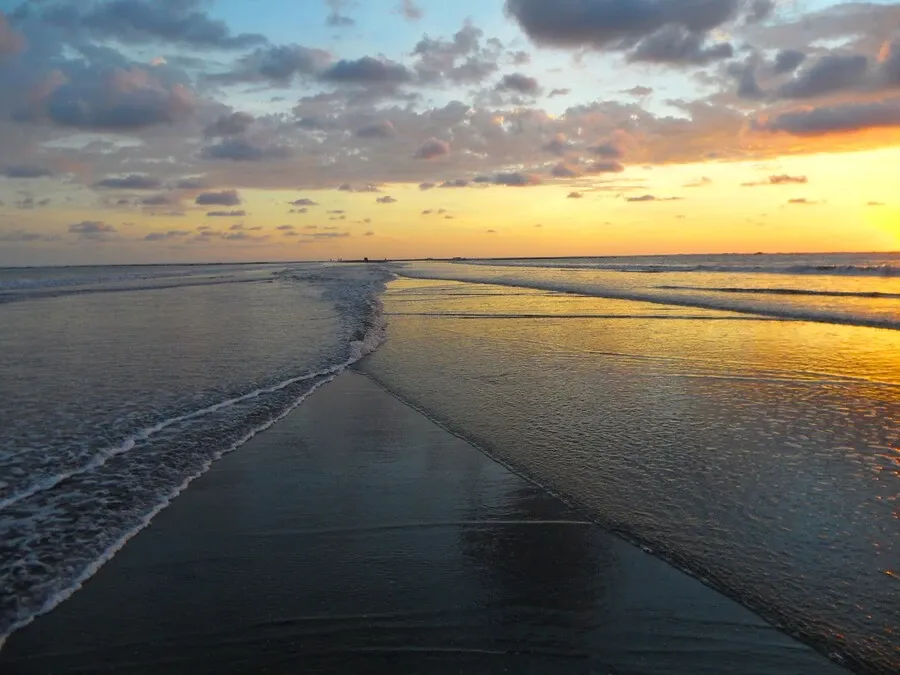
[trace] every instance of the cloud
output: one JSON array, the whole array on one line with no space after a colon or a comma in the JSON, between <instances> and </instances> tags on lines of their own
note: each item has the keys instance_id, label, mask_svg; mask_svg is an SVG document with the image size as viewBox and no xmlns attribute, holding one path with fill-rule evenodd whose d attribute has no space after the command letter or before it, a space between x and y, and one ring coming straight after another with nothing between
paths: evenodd
<instances>
[{"instance_id":1,"label":"cloud","mask_svg":"<svg viewBox=\"0 0 900 675\"><path fill-rule=\"evenodd\" d=\"M344 183L337 188L340 191L356 193L380 193L381 189L375 184L369 184L358 187L348 183Z\"/></svg>"},{"instance_id":2,"label":"cloud","mask_svg":"<svg viewBox=\"0 0 900 675\"><path fill-rule=\"evenodd\" d=\"M784 112L767 119L758 120L751 125L758 130L774 132L783 132L798 136L812 136L855 131L871 128L900 127L900 98L893 98L880 101L844 103L827 106Z\"/></svg>"},{"instance_id":3,"label":"cloud","mask_svg":"<svg viewBox=\"0 0 900 675\"><path fill-rule=\"evenodd\" d=\"M639 85L623 91L621 93L627 94L631 96L638 97L643 97L648 96L654 92L654 88Z\"/></svg>"},{"instance_id":4,"label":"cloud","mask_svg":"<svg viewBox=\"0 0 900 675\"><path fill-rule=\"evenodd\" d=\"M177 205L179 201L176 196L165 194L157 194L140 200L140 204L146 206L168 206Z\"/></svg>"},{"instance_id":5,"label":"cloud","mask_svg":"<svg viewBox=\"0 0 900 675\"><path fill-rule=\"evenodd\" d=\"M86 71L70 80L57 71L37 87L31 97L30 105L16 114L18 121L38 122L45 121L63 127L114 132L128 132L164 124L175 124L188 118L194 109L193 95L181 84L165 85L145 70L133 68L129 70L117 69L102 72Z\"/></svg>"},{"instance_id":6,"label":"cloud","mask_svg":"<svg viewBox=\"0 0 900 675\"><path fill-rule=\"evenodd\" d=\"M211 211L206 214L207 217L245 217L248 213L244 210L232 210L230 211Z\"/></svg>"},{"instance_id":7,"label":"cloud","mask_svg":"<svg viewBox=\"0 0 900 675\"><path fill-rule=\"evenodd\" d=\"M806 54L796 50L786 49L777 52L773 65L773 71L777 74L783 74L795 71L806 59Z\"/></svg>"},{"instance_id":8,"label":"cloud","mask_svg":"<svg viewBox=\"0 0 900 675\"><path fill-rule=\"evenodd\" d=\"M736 18L742 5L741 0L633 0L626 2L619 0L558 0L554 3L543 0L506 0L506 12L516 20L527 35L538 44L560 47L623 50L629 49L642 40L662 31L679 30L699 37Z\"/></svg>"},{"instance_id":9,"label":"cloud","mask_svg":"<svg viewBox=\"0 0 900 675\"><path fill-rule=\"evenodd\" d=\"M281 225L276 228L277 230L282 231L292 231L296 229L294 225L286 224L285 225Z\"/></svg>"},{"instance_id":10,"label":"cloud","mask_svg":"<svg viewBox=\"0 0 900 675\"><path fill-rule=\"evenodd\" d=\"M402 16L411 21L419 21L423 16L423 10L418 6L414 0L402 0L396 10Z\"/></svg>"},{"instance_id":11,"label":"cloud","mask_svg":"<svg viewBox=\"0 0 900 675\"><path fill-rule=\"evenodd\" d=\"M107 238L108 235L112 235L117 233L117 229L113 226L100 221L82 221L82 222L68 226L68 232L87 239L100 240Z\"/></svg>"},{"instance_id":12,"label":"cloud","mask_svg":"<svg viewBox=\"0 0 900 675\"><path fill-rule=\"evenodd\" d=\"M348 0L325 0L331 11L326 18L326 25L337 28L354 26L356 22L353 18L341 13L348 2Z\"/></svg>"},{"instance_id":13,"label":"cloud","mask_svg":"<svg viewBox=\"0 0 900 675\"><path fill-rule=\"evenodd\" d=\"M568 151L572 149L573 145L563 133L557 133L546 143L542 147L542 149L550 153L561 156L565 155Z\"/></svg>"},{"instance_id":14,"label":"cloud","mask_svg":"<svg viewBox=\"0 0 900 675\"><path fill-rule=\"evenodd\" d=\"M643 39L637 45L628 55L628 59L633 62L645 62L681 65L702 65L732 57L734 53L733 47L728 41L709 45L705 35L692 32L682 26L670 25Z\"/></svg>"},{"instance_id":15,"label":"cloud","mask_svg":"<svg viewBox=\"0 0 900 675\"><path fill-rule=\"evenodd\" d=\"M688 188L692 188L707 187L713 183L712 179L704 176L698 180L685 184L684 187Z\"/></svg>"},{"instance_id":16,"label":"cloud","mask_svg":"<svg viewBox=\"0 0 900 675\"><path fill-rule=\"evenodd\" d=\"M133 190L150 190L159 189L162 185L162 181L156 178L147 175L139 174L131 174L123 177L111 177L101 180L93 185L97 188Z\"/></svg>"},{"instance_id":17,"label":"cloud","mask_svg":"<svg viewBox=\"0 0 900 675\"><path fill-rule=\"evenodd\" d=\"M83 2L53 5L43 10L42 19L65 29L84 29L96 36L104 38L113 38L123 43L168 42L199 48L232 49L242 49L267 42L263 35L245 33L234 35L223 21L211 19L208 15L195 9L198 3L191 0L155 0L151 2L140 0L109 0L105 2L88 4Z\"/></svg>"},{"instance_id":18,"label":"cloud","mask_svg":"<svg viewBox=\"0 0 900 675\"><path fill-rule=\"evenodd\" d=\"M868 201L866 205L870 207L879 207L884 206L886 205L882 202L874 201Z\"/></svg>"},{"instance_id":19,"label":"cloud","mask_svg":"<svg viewBox=\"0 0 900 675\"><path fill-rule=\"evenodd\" d=\"M144 241L153 242L170 240L188 236L193 233L186 230L170 230L166 232L154 232L149 234L144 237Z\"/></svg>"},{"instance_id":20,"label":"cloud","mask_svg":"<svg viewBox=\"0 0 900 675\"><path fill-rule=\"evenodd\" d=\"M416 160L430 160L449 155L451 150L449 143L433 137L425 141L416 151L413 156Z\"/></svg>"},{"instance_id":21,"label":"cloud","mask_svg":"<svg viewBox=\"0 0 900 675\"><path fill-rule=\"evenodd\" d=\"M332 55L323 50L309 48L296 44L264 46L239 59L234 69L226 73L210 76L209 80L227 83L265 81L277 86L289 86L296 77L313 76L325 69L332 60Z\"/></svg>"},{"instance_id":22,"label":"cloud","mask_svg":"<svg viewBox=\"0 0 900 675\"><path fill-rule=\"evenodd\" d=\"M436 85L443 80L448 80L454 84L475 84L480 83L497 72L502 54L502 45L497 40L491 39L482 44L483 31L469 21L448 40L431 38L426 35L415 46L413 54L419 61L413 66L420 82Z\"/></svg>"},{"instance_id":23,"label":"cloud","mask_svg":"<svg viewBox=\"0 0 900 675\"><path fill-rule=\"evenodd\" d=\"M211 160L252 161L277 160L290 158L293 153L289 147L275 144L264 144L253 141L245 137L228 137L213 145L203 148L200 155L202 159Z\"/></svg>"},{"instance_id":24,"label":"cloud","mask_svg":"<svg viewBox=\"0 0 900 675\"><path fill-rule=\"evenodd\" d=\"M785 174L769 176L767 180L755 182L750 182L742 183L742 187L750 187L776 185L786 185L807 184L809 179L805 176L792 176Z\"/></svg>"},{"instance_id":25,"label":"cloud","mask_svg":"<svg viewBox=\"0 0 900 675\"><path fill-rule=\"evenodd\" d=\"M774 0L752 0L745 20L749 23L759 23L765 21L775 12L776 4Z\"/></svg>"},{"instance_id":26,"label":"cloud","mask_svg":"<svg viewBox=\"0 0 900 675\"><path fill-rule=\"evenodd\" d=\"M0 11L0 58L20 53L26 49L27 42L23 35L12 28L9 24L4 14Z\"/></svg>"},{"instance_id":27,"label":"cloud","mask_svg":"<svg viewBox=\"0 0 900 675\"><path fill-rule=\"evenodd\" d=\"M419 184L419 189L422 191L427 191L433 189L438 186L436 185L438 184L431 182L424 182Z\"/></svg>"},{"instance_id":28,"label":"cloud","mask_svg":"<svg viewBox=\"0 0 900 675\"><path fill-rule=\"evenodd\" d=\"M362 127L356 131L356 136L363 138L387 138L392 137L395 133L394 125L388 120L384 120Z\"/></svg>"},{"instance_id":29,"label":"cloud","mask_svg":"<svg viewBox=\"0 0 900 675\"><path fill-rule=\"evenodd\" d=\"M442 182L439 187L445 189L459 188L463 188L468 186L470 182L467 179L459 179L455 179Z\"/></svg>"},{"instance_id":30,"label":"cloud","mask_svg":"<svg viewBox=\"0 0 900 675\"><path fill-rule=\"evenodd\" d=\"M620 173L625 171L625 167L620 162L613 160L604 160L602 161L596 161L589 163L585 166L585 171L588 173Z\"/></svg>"},{"instance_id":31,"label":"cloud","mask_svg":"<svg viewBox=\"0 0 900 675\"><path fill-rule=\"evenodd\" d=\"M583 193L579 192L570 192L567 197L569 199L581 199L584 197Z\"/></svg>"},{"instance_id":32,"label":"cloud","mask_svg":"<svg viewBox=\"0 0 900 675\"><path fill-rule=\"evenodd\" d=\"M403 65L386 59L382 60L369 57L363 57L356 60L341 60L333 64L320 75L324 81L340 84L367 85L398 85L412 81L412 73Z\"/></svg>"},{"instance_id":33,"label":"cloud","mask_svg":"<svg viewBox=\"0 0 900 675\"><path fill-rule=\"evenodd\" d=\"M587 152L608 159L618 159L622 157L624 153L618 146L611 142L604 142L586 148Z\"/></svg>"},{"instance_id":34,"label":"cloud","mask_svg":"<svg viewBox=\"0 0 900 675\"><path fill-rule=\"evenodd\" d=\"M664 201L678 201L682 198L676 197L659 197L649 194L635 197L630 197L626 198L626 202L638 203L642 203Z\"/></svg>"},{"instance_id":35,"label":"cloud","mask_svg":"<svg viewBox=\"0 0 900 675\"><path fill-rule=\"evenodd\" d=\"M254 117L248 113L238 112L234 112L220 117L204 129L204 135L208 137L222 137L242 134L247 131L254 121Z\"/></svg>"},{"instance_id":36,"label":"cloud","mask_svg":"<svg viewBox=\"0 0 900 675\"><path fill-rule=\"evenodd\" d=\"M473 181L477 183L486 183L511 187L522 187L538 185L542 182L537 176L516 172L510 173L500 173L489 176L478 176Z\"/></svg>"},{"instance_id":37,"label":"cloud","mask_svg":"<svg viewBox=\"0 0 900 675\"><path fill-rule=\"evenodd\" d=\"M199 178L182 178L175 182L175 188L189 190L201 190L208 187L205 181Z\"/></svg>"},{"instance_id":38,"label":"cloud","mask_svg":"<svg viewBox=\"0 0 900 675\"><path fill-rule=\"evenodd\" d=\"M818 202L808 200L807 198L796 198L794 199L789 199L787 203L790 205L814 205L818 203Z\"/></svg>"},{"instance_id":39,"label":"cloud","mask_svg":"<svg viewBox=\"0 0 900 675\"><path fill-rule=\"evenodd\" d=\"M571 178L580 176L579 172L573 169L564 163L561 162L555 165L551 171L552 176L559 178Z\"/></svg>"},{"instance_id":40,"label":"cloud","mask_svg":"<svg viewBox=\"0 0 900 675\"><path fill-rule=\"evenodd\" d=\"M42 241L56 241L58 237L30 232L20 229L9 231L0 231L0 242L7 243L30 243Z\"/></svg>"},{"instance_id":41,"label":"cloud","mask_svg":"<svg viewBox=\"0 0 900 675\"><path fill-rule=\"evenodd\" d=\"M319 204L312 200L307 198L301 198L288 203L294 206L299 207L305 207L318 206Z\"/></svg>"},{"instance_id":42,"label":"cloud","mask_svg":"<svg viewBox=\"0 0 900 675\"><path fill-rule=\"evenodd\" d=\"M27 165L12 165L0 170L0 174L11 179L35 179L53 176L53 172L45 168Z\"/></svg>"},{"instance_id":43,"label":"cloud","mask_svg":"<svg viewBox=\"0 0 900 675\"><path fill-rule=\"evenodd\" d=\"M511 91L526 95L534 96L540 93L541 87L536 79L520 73L504 75L497 87L500 91Z\"/></svg>"},{"instance_id":44,"label":"cloud","mask_svg":"<svg viewBox=\"0 0 900 675\"><path fill-rule=\"evenodd\" d=\"M376 198L376 202L380 204L392 204L397 202L398 200L390 196L386 196L382 197Z\"/></svg>"},{"instance_id":45,"label":"cloud","mask_svg":"<svg viewBox=\"0 0 900 675\"><path fill-rule=\"evenodd\" d=\"M207 206L224 206L229 207L241 205L242 200L238 192L232 189L217 192L205 192L200 194L196 197L195 204Z\"/></svg>"},{"instance_id":46,"label":"cloud","mask_svg":"<svg viewBox=\"0 0 900 675\"><path fill-rule=\"evenodd\" d=\"M571 93L571 89L567 88L554 88L548 95L549 98L554 98L558 96L566 96Z\"/></svg>"},{"instance_id":47,"label":"cloud","mask_svg":"<svg viewBox=\"0 0 900 675\"><path fill-rule=\"evenodd\" d=\"M777 97L783 99L803 99L817 97L846 89L859 87L863 83L869 64L868 58L861 55L827 55L803 70L792 80L781 86L776 93Z\"/></svg>"}]
</instances>

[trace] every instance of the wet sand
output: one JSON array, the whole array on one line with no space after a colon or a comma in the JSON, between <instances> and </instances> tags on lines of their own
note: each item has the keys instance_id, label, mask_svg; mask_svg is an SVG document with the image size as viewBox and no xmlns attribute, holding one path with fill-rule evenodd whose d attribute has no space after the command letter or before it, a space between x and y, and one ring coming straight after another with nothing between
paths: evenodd
<instances>
[{"instance_id":1,"label":"wet sand","mask_svg":"<svg viewBox=\"0 0 900 675\"><path fill-rule=\"evenodd\" d=\"M583 516L512 473L419 414L359 374L348 372L324 387L285 420L213 466L67 602L10 638L0 655L3 675L65 673L470 673L761 674L823 675L847 672L765 623L751 612L633 546L586 522Z\"/></svg>"}]
</instances>

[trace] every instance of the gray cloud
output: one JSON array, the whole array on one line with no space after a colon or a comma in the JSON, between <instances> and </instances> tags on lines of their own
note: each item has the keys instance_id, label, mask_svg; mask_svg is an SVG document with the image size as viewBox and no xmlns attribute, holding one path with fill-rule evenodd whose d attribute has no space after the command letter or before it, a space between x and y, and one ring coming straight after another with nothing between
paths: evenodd
<instances>
[{"instance_id":1,"label":"gray cloud","mask_svg":"<svg viewBox=\"0 0 900 675\"><path fill-rule=\"evenodd\" d=\"M641 196L625 198L627 202L637 203L641 203L663 201L678 201L682 198L676 197L659 197L650 194L646 194Z\"/></svg>"},{"instance_id":2,"label":"gray cloud","mask_svg":"<svg viewBox=\"0 0 900 675\"><path fill-rule=\"evenodd\" d=\"M416 45L412 54L420 59L414 67L420 81L432 84L436 84L445 79L457 84L474 84L482 82L497 71L502 52L502 45L497 41L492 39L483 44L484 31L468 22L450 40L436 39L425 36Z\"/></svg>"},{"instance_id":3,"label":"gray cloud","mask_svg":"<svg viewBox=\"0 0 900 675\"><path fill-rule=\"evenodd\" d=\"M402 0L397 8L397 12L406 18L411 21L417 21L423 17L423 10L412 0Z\"/></svg>"},{"instance_id":4,"label":"gray cloud","mask_svg":"<svg viewBox=\"0 0 900 675\"><path fill-rule=\"evenodd\" d=\"M567 197L569 199L581 199L584 197L583 193L577 192L570 192Z\"/></svg>"},{"instance_id":5,"label":"gray cloud","mask_svg":"<svg viewBox=\"0 0 900 675\"><path fill-rule=\"evenodd\" d=\"M397 202L398 200L390 196L386 196L382 197L376 198L376 202L380 204L392 204Z\"/></svg>"},{"instance_id":6,"label":"gray cloud","mask_svg":"<svg viewBox=\"0 0 900 675\"><path fill-rule=\"evenodd\" d=\"M204 189L208 186L204 180L197 178L184 178L176 181L175 186L177 189L194 190L200 190Z\"/></svg>"},{"instance_id":7,"label":"gray cloud","mask_svg":"<svg viewBox=\"0 0 900 675\"><path fill-rule=\"evenodd\" d=\"M431 182L424 182L419 184L419 189L422 191L428 191L438 186L435 183Z\"/></svg>"},{"instance_id":8,"label":"gray cloud","mask_svg":"<svg viewBox=\"0 0 900 675\"><path fill-rule=\"evenodd\" d=\"M621 173L626 169L620 162L613 160L603 160L601 161L593 161L585 166L585 171L589 173Z\"/></svg>"},{"instance_id":9,"label":"gray cloud","mask_svg":"<svg viewBox=\"0 0 900 675\"><path fill-rule=\"evenodd\" d=\"M241 205L242 200L238 192L232 189L217 192L205 192L198 195L195 201L196 205L211 206L224 206L229 207Z\"/></svg>"},{"instance_id":10,"label":"gray cloud","mask_svg":"<svg viewBox=\"0 0 900 675\"><path fill-rule=\"evenodd\" d=\"M144 241L153 242L170 240L188 236L193 233L186 230L170 230L166 232L156 232L148 234L144 237Z\"/></svg>"},{"instance_id":11,"label":"gray cloud","mask_svg":"<svg viewBox=\"0 0 900 675\"><path fill-rule=\"evenodd\" d=\"M235 36L224 22L212 19L206 13L196 10L200 3L195 0L155 0L148 2L141 0L109 0L105 2L89 4L81 2L48 6L42 13L42 18L49 23L68 29L83 29L99 37L115 39L125 43L136 43L158 41L178 43L197 48L242 49L267 42L263 35L243 33Z\"/></svg>"},{"instance_id":12,"label":"gray cloud","mask_svg":"<svg viewBox=\"0 0 900 675\"><path fill-rule=\"evenodd\" d=\"M736 18L742 5L741 0L645 0L559 0L553 3L542 0L506 0L506 12L515 19L530 38L540 44L565 47L590 47L600 49L628 49L642 39L652 35L658 31L672 27L685 30L693 34L703 34Z\"/></svg>"},{"instance_id":13,"label":"gray cloud","mask_svg":"<svg viewBox=\"0 0 900 675\"><path fill-rule=\"evenodd\" d=\"M201 152L201 158L208 160L255 161L261 161L273 159L287 159L293 154L291 148L274 144L263 144L255 142L245 137L224 138L214 145L205 147Z\"/></svg>"},{"instance_id":14,"label":"gray cloud","mask_svg":"<svg viewBox=\"0 0 900 675\"><path fill-rule=\"evenodd\" d=\"M732 57L735 51L730 43L725 42L708 45L705 35L692 32L681 26L670 25L641 40L627 56L630 61L674 64L679 65L704 65L711 62Z\"/></svg>"},{"instance_id":15,"label":"gray cloud","mask_svg":"<svg viewBox=\"0 0 900 675\"><path fill-rule=\"evenodd\" d=\"M774 0L752 0L749 7L746 18L748 23L758 23L766 20L774 13L776 6Z\"/></svg>"},{"instance_id":16,"label":"gray cloud","mask_svg":"<svg viewBox=\"0 0 900 675\"><path fill-rule=\"evenodd\" d=\"M9 231L0 231L0 242L9 243L30 243L42 241L55 241L58 237L30 232L20 229Z\"/></svg>"},{"instance_id":17,"label":"gray cloud","mask_svg":"<svg viewBox=\"0 0 900 675\"><path fill-rule=\"evenodd\" d=\"M362 127L356 131L356 136L363 138L388 138L394 135L395 131L394 126L389 120L384 120Z\"/></svg>"},{"instance_id":18,"label":"gray cloud","mask_svg":"<svg viewBox=\"0 0 900 675\"><path fill-rule=\"evenodd\" d=\"M801 71L797 77L781 86L777 92L778 98L787 99L800 99L813 98L845 89L858 87L862 84L868 68L868 59L861 55L828 55Z\"/></svg>"},{"instance_id":19,"label":"gray cloud","mask_svg":"<svg viewBox=\"0 0 900 675\"><path fill-rule=\"evenodd\" d=\"M553 167L551 173L554 177L563 178L568 178L577 177L581 174L564 163L560 163Z\"/></svg>"},{"instance_id":20,"label":"gray cloud","mask_svg":"<svg viewBox=\"0 0 900 675\"><path fill-rule=\"evenodd\" d=\"M95 183L94 187L99 188L114 189L137 190L148 190L159 189L162 185L162 181L156 178L147 175L139 174L133 174L122 177L109 177Z\"/></svg>"},{"instance_id":21,"label":"gray cloud","mask_svg":"<svg viewBox=\"0 0 900 675\"><path fill-rule=\"evenodd\" d=\"M26 48L27 42L23 35L13 29L9 24L4 14L0 11L0 57L17 54Z\"/></svg>"},{"instance_id":22,"label":"gray cloud","mask_svg":"<svg viewBox=\"0 0 900 675\"><path fill-rule=\"evenodd\" d=\"M221 116L218 118L204 130L204 134L208 137L222 137L242 134L247 131L254 121L254 117L248 113L240 112L236 112Z\"/></svg>"},{"instance_id":23,"label":"gray cloud","mask_svg":"<svg viewBox=\"0 0 900 675\"><path fill-rule=\"evenodd\" d=\"M540 179L536 176L519 172L512 172L510 173L498 173L491 176L478 176L473 181L477 183L482 183L500 185L511 187L523 187L537 185L541 183Z\"/></svg>"},{"instance_id":24,"label":"gray cloud","mask_svg":"<svg viewBox=\"0 0 900 675\"><path fill-rule=\"evenodd\" d=\"M797 69L806 59L806 54L796 50L786 49L777 52L773 65L773 71L778 74L790 73Z\"/></svg>"},{"instance_id":25,"label":"gray cloud","mask_svg":"<svg viewBox=\"0 0 900 675\"><path fill-rule=\"evenodd\" d=\"M130 70L85 71L67 79L57 73L40 84L28 107L18 112L15 118L21 121L39 122L46 121L64 127L115 132L134 131L157 125L177 123L187 118L194 110L193 95L182 85L165 85L147 71L135 68Z\"/></svg>"},{"instance_id":26,"label":"gray cloud","mask_svg":"<svg viewBox=\"0 0 900 675\"><path fill-rule=\"evenodd\" d=\"M289 203L292 205L298 207L305 207L318 206L318 204L312 200L307 198L300 198Z\"/></svg>"},{"instance_id":27,"label":"gray cloud","mask_svg":"<svg viewBox=\"0 0 900 675\"><path fill-rule=\"evenodd\" d=\"M430 160L449 155L451 150L449 143L433 137L425 141L416 151L413 155L415 159L424 160Z\"/></svg>"},{"instance_id":28,"label":"gray cloud","mask_svg":"<svg viewBox=\"0 0 900 675\"><path fill-rule=\"evenodd\" d=\"M206 214L207 217L245 217L248 213L244 210L232 210L230 211L211 211Z\"/></svg>"},{"instance_id":29,"label":"gray cloud","mask_svg":"<svg viewBox=\"0 0 900 675\"><path fill-rule=\"evenodd\" d=\"M175 196L166 194L157 194L140 200L140 204L146 206L170 206L178 204L179 200Z\"/></svg>"},{"instance_id":30,"label":"gray cloud","mask_svg":"<svg viewBox=\"0 0 900 675\"><path fill-rule=\"evenodd\" d=\"M571 89L567 88L554 88L548 95L549 98L554 98L558 96L565 96L571 94Z\"/></svg>"},{"instance_id":31,"label":"gray cloud","mask_svg":"<svg viewBox=\"0 0 900 675\"><path fill-rule=\"evenodd\" d=\"M585 148L589 153L608 159L617 159L623 157L623 152L617 145L612 142L605 142Z\"/></svg>"},{"instance_id":32,"label":"gray cloud","mask_svg":"<svg viewBox=\"0 0 900 675\"><path fill-rule=\"evenodd\" d=\"M354 26L356 22L353 18L342 13L345 7L348 3L348 0L325 0L331 11L326 18L326 25L334 28L349 27Z\"/></svg>"},{"instance_id":33,"label":"gray cloud","mask_svg":"<svg viewBox=\"0 0 900 675\"><path fill-rule=\"evenodd\" d=\"M758 130L774 132L784 132L799 136L812 136L832 133L854 131L871 128L900 127L900 98L892 98L881 101L837 104L833 105L781 113L764 120L754 122L753 127Z\"/></svg>"},{"instance_id":34,"label":"gray cloud","mask_svg":"<svg viewBox=\"0 0 900 675\"><path fill-rule=\"evenodd\" d=\"M78 235L83 238L89 239L100 240L117 233L117 229L113 226L100 221L82 221L82 222L68 226L69 233Z\"/></svg>"},{"instance_id":35,"label":"gray cloud","mask_svg":"<svg viewBox=\"0 0 900 675\"><path fill-rule=\"evenodd\" d=\"M33 179L53 176L53 172L46 168L27 165L12 165L0 171L0 175L13 179Z\"/></svg>"},{"instance_id":36,"label":"gray cloud","mask_svg":"<svg viewBox=\"0 0 900 675\"><path fill-rule=\"evenodd\" d=\"M786 185L807 184L809 179L805 176L793 176L785 174L769 176L767 180L762 181L741 183L743 187L769 186L773 185L777 186L782 185Z\"/></svg>"},{"instance_id":37,"label":"gray cloud","mask_svg":"<svg viewBox=\"0 0 900 675\"><path fill-rule=\"evenodd\" d=\"M519 73L504 75L497 87L500 91L511 91L527 95L537 95L541 89L537 79Z\"/></svg>"},{"instance_id":38,"label":"gray cloud","mask_svg":"<svg viewBox=\"0 0 900 675\"><path fill-rule=\"evenodd\" d=\"M240 59L235 70L225 74L212 76L211 79L225 82L258 81L265 81L282 86L288 86L297 76L310 76L322 71L332 59L330 54L322 50L309 48L295 44L263 47L256 50Z\"/></svg>"},{"instance_id":39,"label":"gray cloud","mask_svg":"<svg viewBox=\"0 0 900 675\"><path fill-rule=\"evenodd\" d=\"M412 81L412 74L405 66L389 60L381 60L370 57L363 57L356 60L340 60L328 68L321 74L321 78L326 81L341 84L370 85L397 85Z\"/></svg>"},{"instance_id":40,"label":"gray cloud","mask_svg":"<svg viewBox=\"0 0 900 675\"><path fill-rule=\"evenodd\" d=\"M463 188L468 186L470 182L468 180L459 178L461 179L456 179L445 181L439 185L439 188L446 189Z\"/></svg>"}]
</instances>

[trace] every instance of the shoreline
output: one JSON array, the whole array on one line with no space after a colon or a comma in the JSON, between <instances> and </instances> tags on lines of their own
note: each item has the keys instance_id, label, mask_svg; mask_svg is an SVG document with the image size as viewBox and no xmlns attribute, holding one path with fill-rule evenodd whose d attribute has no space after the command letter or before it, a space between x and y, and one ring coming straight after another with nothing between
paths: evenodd
<instances>
[{"instance_id":1,"label":"shoreline","mask_svg":"<svg viewBox=\"0 0 900 675\"><path fill-rule=\"evenodd\" d=\"M65 603L11 636L0 654L0 664L7 673L90 672L155 672L165 662L165 672L246 672L296 659L315 666L310 672L376 672L388 662L439 672L492 672L507 665L548 668L556 672L585 672L584 667L647 669L640 672L720 673L729 662L736 673L765 673L789 663L795 673L847 672L719 593L583 518L580 514L441 427L363 375L350 370L339 375L273 427L218 461Z\"/></svg>"}]
</instances>

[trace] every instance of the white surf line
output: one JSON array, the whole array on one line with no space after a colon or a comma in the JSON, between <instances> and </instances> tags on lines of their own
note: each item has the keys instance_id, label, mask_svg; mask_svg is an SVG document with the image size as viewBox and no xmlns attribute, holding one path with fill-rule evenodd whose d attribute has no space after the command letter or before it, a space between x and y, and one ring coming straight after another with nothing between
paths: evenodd
<instances>
[{"instance_id":1,"label":"white surf line","mask_svg":"<svg viewBox=\"0 0 900 675\"><path fill-rule=\"evenodd\" d=\"M70 586L47 600L38 610L31 615L12 624L6 633L0 636L0 651L10 635L33 622L36 618L51 611L75 593L124 547L126 543L149 525L153 518L168 506L196 479L205 474L216 461L239 448L255 436L271 427L296 409L314 392L320 387L332 381L349 367L349 362L313 386L277 416L255 428L223 450L218 451L202 465L201 470L188 478L178 487L167 495L161 502L148 513L144 515L136 526L127 532L101 554L95 561L90 564L75 578Z\"/></svg>"},{"instance_id":2,"label":"white surf line","mask_svg":"<svg viewBox=\"0 0 900 675\"><path fill-rule=\"evenodd\" d=\"M179 416L168 419L141 430L125 438L120 445L102 449L87 463L73 470L52 476L0 501L0 511L37 494L51 489L70 478L93 470L102 466L110 459L133 449L138 442L146 440L157 433L173 425L201 417L264 395L280 391L296 383L334 374L346 368L357 360L352 358L342 363L320 371L286 380L275 385L258 389L241 396L234 398Z\"/></svg>"},{"instance_id":3,"label":"white surf line","mask_svg":"<svg viewBox=\"0 0 900 675\"><path fill-rule=\"evenodd\" d=\"M659 305L681 306L776 318L784 320L854 326L892 330L900 330L900 321L891 318L855 317L851 315L812 311L802 312L763 307L727 306L697 299L680 296L664 296L606 289L592 289L564 283L517 280L506 278L456 278L425 272L412 273L405 270L398 270L397 275L409 279L426 280L454 281L459 283L489 285L518 288L525 288L593 297L651 303Z\"/></svg>"}]
</instances>

